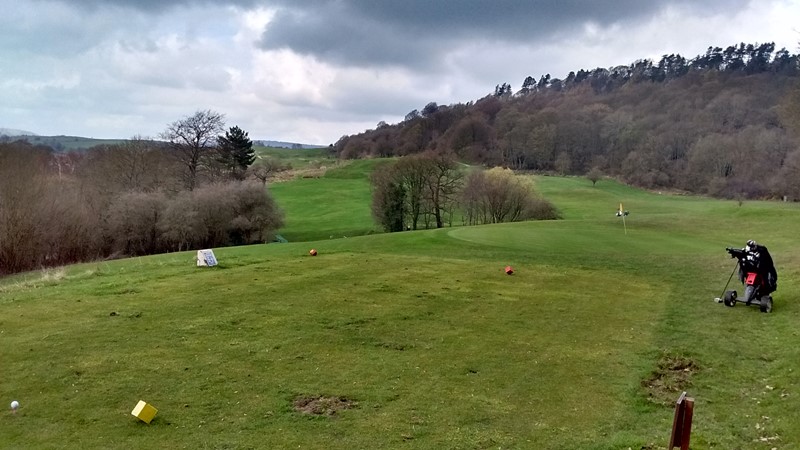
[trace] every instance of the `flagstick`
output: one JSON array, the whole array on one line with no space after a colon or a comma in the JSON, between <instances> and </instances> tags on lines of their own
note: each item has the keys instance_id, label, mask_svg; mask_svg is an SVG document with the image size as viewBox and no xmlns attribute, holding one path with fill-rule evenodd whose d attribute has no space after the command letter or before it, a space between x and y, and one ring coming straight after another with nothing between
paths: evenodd
<instances>
[{"instance_id":1,"label":"flagstick","mask_svg":"<svg viewBox=\"0 0 800 450\"><path fill-rule=\"evenodd\" d=\"M620 203L619 208L619 214L622 219L624 228L624 232L626 236L627 234L627 230L625 222L625 211L622 203Z\"/></svg>"}]
</instances>

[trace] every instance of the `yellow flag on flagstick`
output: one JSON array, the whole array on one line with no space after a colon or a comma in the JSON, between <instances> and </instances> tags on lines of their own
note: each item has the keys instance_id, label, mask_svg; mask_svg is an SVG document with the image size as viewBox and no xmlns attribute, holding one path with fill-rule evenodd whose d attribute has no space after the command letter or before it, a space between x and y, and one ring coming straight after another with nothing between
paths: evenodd
<instances>
[{"instance_id":1,"label":"yellow flag on flagstick","mask_svg":"<svg viewBox=\"0 0 800 450\"><path fill-rule=\"evenodd\" d=\"M620 203L619 208L619 210L616 215L622 218L624 230L625 234L627 234L627 230L625 222L625 216L627 215L627 211L624 210L623 205L624 204Z\"/></svg>"}]
</instances>

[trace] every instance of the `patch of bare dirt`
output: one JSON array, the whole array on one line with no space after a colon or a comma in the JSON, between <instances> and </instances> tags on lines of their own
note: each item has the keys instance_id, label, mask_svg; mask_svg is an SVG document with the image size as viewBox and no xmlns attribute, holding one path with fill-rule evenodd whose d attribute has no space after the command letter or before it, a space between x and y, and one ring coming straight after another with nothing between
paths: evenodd
<instances>
[{"instance_id":1,"label":"patch of bare dirt","mask_svg":"<svg viewBox=\"0 0 800 450\"><path fill-rule=\"evenodd\" d=\"M677 399L681 392L686 390L691 384L692 380L692 376L700 370L698 364L690 358L676 355L664 354L659 360L656 369L645 379L641 383L648 395L648 399L655 403L667 405L672 405Z\"/></svg>"},{"instance_id":2,"label":"patch of bare dirt","mask_svg":"<svg viewBox=\"0 0 800 450\"><path fill-rule=\"evenodd\" d=\"M321 396L300 396L294 400L293 404L295 411L308 415L327 416L332 416L341 411L357 407L357 402L343 397Z\"/></svg>"},{"instance_id":3,"label":"patch of bare dirt","mask_svg":"<svg viewBox=\"0 0 800 450\"><path fill-rule=\"evenodd\" d=\"M272 176L268 182L283 182L301 178L320 178L324 176L328 167L322 166L317 168L310 168L296 169L280 172Z\"/></svg>"}]
</instances>

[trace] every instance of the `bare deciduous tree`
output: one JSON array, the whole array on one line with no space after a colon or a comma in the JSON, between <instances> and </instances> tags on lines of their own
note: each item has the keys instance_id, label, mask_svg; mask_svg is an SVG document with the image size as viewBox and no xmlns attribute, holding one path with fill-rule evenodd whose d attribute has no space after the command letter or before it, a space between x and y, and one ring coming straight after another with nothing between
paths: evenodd
<instances>
[{"instance_id":1,"label":"bare deciduous tree","mask_svg":"<svg viewBox=\"0 0 800 450\"><path fill-rule=\"evenodd\" d=\"M463 174L459 168L458 164L452 155L436 154L430 154L426 156L431 162L431 169L428 176L427 185L428 197L437 228L442 228L444 225L444 216L452 216L453 209L457 200L456 197L462 186Z\"/></svg>"},{"instance_id":2,"label":"bare deciduous tree","mask_svg":"<svg viewBox=\"0 0 800 450\"><path fill-rule=\"evenodd\" d=\"M160 189L175 189L171 179L171 172L175 170L167 156L166 149L162 144L140 136L135 136L121 144L114 146L111 150L115 155L111 163L126 190L131 191L149 192Z\"/></svg>"},{"instance_id":3,"label":"bare deciduous tree","mask_svg":"<svg viewBox=\"0 0 800 450\"><path fill-rule=\"evenodd\" d=\"M245 182L231 184L232 194L235 200L234 205L234 216L229 225L229 241L235 245L241 244L262 243L274 235L275 231L283 226L283 212L277 205L272 197L265 192L263 185L253 182Z\"/></svg>"},{"instance_id":4,"label":"bare deciduous tree","mask_svg":"<svg viewBox=\"0 0 800 450\"><path fill-rule=\"evenodd\" d=\"M800 137L800 81L796 81L794 86L789 90L779 109L781 118L788 128L795 136Z\"/></svg>"},{"instance_id":5,"label":"bare deciduous tree","mask_svg":"<svg viewBox=\"0 0 800 450\"><path fill-rule=\"evenodd\" d=\"M170 145L174 152L174 155L181 166L181 177L185 188L190 191L195 189L198 184L199 172L213 165L214 160L212 152L217 136L224 131L225 122L224 115L210 110L196 112L192 115L172 123L161 135Z\"/></svg>"},{"instance_id":6,"label":"bare deciduous tree","mask_svg":"<svg viewBox=\"0 0 800 450\"><path fill-rule=\"evenodd\" d=\"M261 182L262 186L266 185L267 181L276 174L290 169L289 165L284 163L278 159L273 157L267 157L257 161L247 169L247 173Z\"/></svg>"},{"instance_id":7,"label":"bare deciduous tree","mask_svg":"<svg viewBox=\"0 0 800 450\"><path fill-rule=\"evenodd\" d=\"M116 198L109 209L107 222L110 236L113 240L116 251L129 256L152 254L159 251L160 241L159 223L165 209L166 197L162 194L157 192L153 193L130 192Z\"/></svg>"},{"instance_id":8,"label":"bare deciduous tree","mask_svg":"<svg viewBox=\"0 0 800 450\"><path fill-rule=\"evenodd\" d=\"M172 198L167 204L158 225L161 237L169 249L180 251L187 250L198 245L207 234L207 225L200 218L198 207L195 203L191 192L185 191Z\"/></svg>"},{"instance_id":9,"label":"bare deciduous tree","mask_svg":"<svg viewBox=\"0 0 800 450\"><path fill-rule=\"evenodd\" d=\"M603 175L600 169L596 167L593 167L586 175L587 179L592 182L593 186L597 184L595 183L601 179Z\"/></svg>"},{"instance_id":10,"label":"bare deciduous tree","mask_svg":"<svg viewBox=\"0 0 800 450\"><path fill-rule=\"evenodd\" d=\"M496 223L535 219L551 219L558 218L558 213L554 206L545 200L535 195L532 184L529 180L516 175L508 169L494 168L486 171L476 171L469 174L462 192L462 205L465 215L465 222L471 225L485 223Z\"/></svg>"},{"instance_id":11,"label":"bare deciduous tree","mask_svg":"<svg viewBox=\"0 0 800 450\"><path fill-rule=\"evenodd\" d=\"M779 174L778 180L778 192L782 195L794 201L800 200L800 150L795 150L788 155Z\"/></svg>"},{"instance_id":12,"label":"bare deciduous tree","mask_svg":"<svg viewBox=\"0 0 800 450\"><path fill-rule=\"evenodd\" d=\"M93 259L100 256L104 245L100 219L86 205L85 200L78 189L75 183L63 182L52 176L45 183L45 194L34 207L39 211L40 219L39 224L42 228L42 254L46 256L40 265L45 266L51 266L74 263Z\"/></svg>"},{"instance_id":13,"label":"bare deciduous tree","mask_svg":"<svg viewBox=\"0 0 800 450\"><path fill-rule=\"evenodd\" d=\"M34 147L26 143L0 144L0 273L12 273L36 268L76 262L97 255L98 240L93 237L97 235L98 224L88 212L78 194L77 185L66 180L59 180L58 173L50 174L53 161L51 153L46 149Z\"/></svg>"},{"instance_id":14,"label":"bare deciduous tree","mask_svg":"<svg viewBox=\"0 0 800 450\"><path fill-rule=\"evenodd\" d=\"M402 185L405 193L406 203L406 211L409 216L409 222L413 230L417 230L419 226L419 222L425 212L424 207L427 197L426 187L428 179L432 172L432 165L429 159L416 155L401 158L396 164L394 168L398 182Z\"/></svg>"},{"instance_id":15,"label":"bare deciduous tree","mask_svg":"<svg viewBox=\"0 0 800 450\"><path fill-rule=\"evenodd\" d=\"M26 143L15 143L11 144L0 144L0 273L11 273L34 268L44 257L41 246L43 233L40 224L40 212L36 205L44 196L46 191L42 181L49 154L46 150L34 147Z\"/></svg>"},{"instance_id":16,"label":"bare deciduous tree","mask_svg":"<svg viewBox=\"0 0 800 450\"><path fill-rule=\"evenodd\" d=\"M570 173L572 169L572 158L568 152L563 151L558 154L554 163L554 166L558 173L562 175L566 175Z\"/></svg>"},{"instance_id":17,"label":"bare deciduous tree","mask_svg":"<svg viewBox=\"0 0 800 450\"><path fill-rule=\"evenodd\" d=\"M211 247L262 242L283 225L283 214L267 191L259 183L234 181L202 186L191 192L186 192L168 201L159 225L163 240L173 249L180 250L196 247Z\"/></svg>"},{"instance_id":18,"label":"bare deciduous tree","mask_svg":"<svg viewBox=\"0 0 800 450\"><path fill-rule=\"evenodd\" d=\"M438 229L444 226L445 217L449 218L456 202L456 196L461 186L462 174L452 156L433 153L404 157L392 164L380 167L372 174L373 199L372 206L373 216L382 227L388 231L398 231L407 226L415 230L419 228L421 221L427 228L432 221Z\"/></svg>"}]
</instances>

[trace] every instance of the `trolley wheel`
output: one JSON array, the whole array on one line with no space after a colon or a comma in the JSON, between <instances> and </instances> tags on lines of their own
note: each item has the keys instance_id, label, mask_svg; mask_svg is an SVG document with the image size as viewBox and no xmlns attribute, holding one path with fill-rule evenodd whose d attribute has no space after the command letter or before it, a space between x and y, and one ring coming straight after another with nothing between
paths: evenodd
<instances>
[{"instance_id":1,"label":"trolley wheel","mask_svg":"<svg viewBox=\"0 0 800 450\"><path fill-rule=\"evenodd\" d=\"M771 313L773 308L773 301L771 296L768 295L763 297L760 300L760 311L763 313Z\"/></svg>"},{"instance_id":2,"label":"trolley wheel","mask_svg":"<svg viewBox=\"0 0 800 450\"><path fill-rule=\"evenodd\" d=\"M731 307L735 306L736 303L737 293L735 290L728 290L730 291L726 291L723 297L723 302L726 306Z\"/></svg>"}]
</instances>

